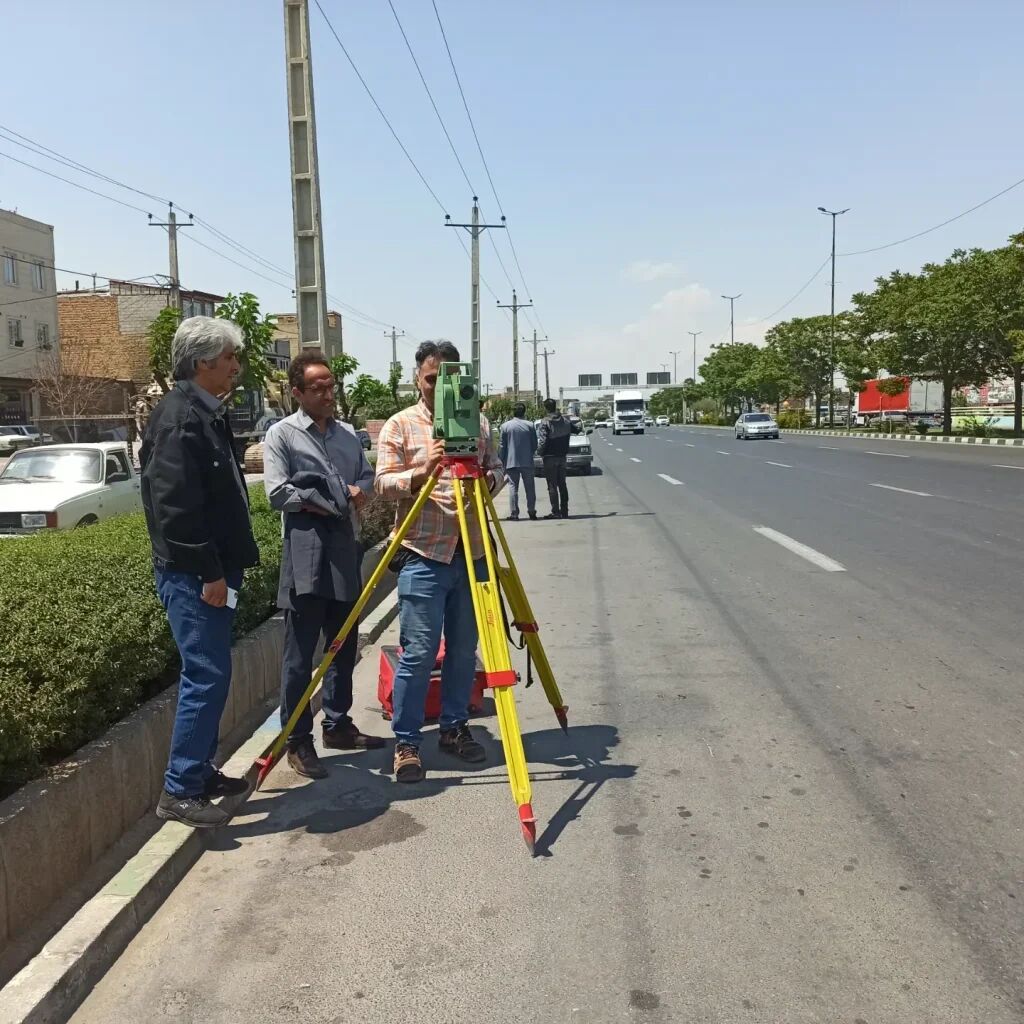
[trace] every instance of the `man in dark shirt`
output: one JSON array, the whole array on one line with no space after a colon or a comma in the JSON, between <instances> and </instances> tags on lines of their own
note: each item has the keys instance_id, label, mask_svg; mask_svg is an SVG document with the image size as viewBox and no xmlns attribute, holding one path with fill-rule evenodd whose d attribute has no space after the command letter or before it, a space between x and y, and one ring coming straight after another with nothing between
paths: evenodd
<instances>
[{"instance_id":1,"label":"man in dark shirt","mask_svg":"<svg viewBox=\"0 0 1024 1024\"><path fill-rule=\"evenodd\" d=\"M285 638L282 671L281 721L285 725L308 686L321 633L328 645L333 641L360 594L362 550L356 537L355 516L374 486L374 474L365 457L361 442L351 425L335 420L335 381L328 362L319 350L306 350L292 360L288 373L292 396L300 410L270 426L264 445L264 482L271 505L284 513L284 544L278 603L285 612ZM323 745L342 750L383 748L384 739L362 733L349 716L353 701L353 675L358 642L358 629L353 628L323 679ZM298 774L320 780L328 775L314 747L312 714L307 706L289 739L288 762Z\"/></svg>"},{"instance_id":2,"label":"man in dark shirt","mask_svg":"<svg viewBox=\"0 0 1024 1024\"><path fill-rule=\"evenodd\" d=\"M177 384L157 405L148 422L140 454L142 498L152 547L157 591L166 613L182 662L176 714L164 787L156 815L198 828L216 827L229 820L227 812L209 802L211 797L240 794L248 788L245 780L228 778L212 764L231 677L231 632L244 569L258 564L259 553L250 524L247 490L233 450L233 438L222 400L231 393L240 369L238 354L244 345L241 329L231 321L207 317L183 319L172 341L172 372Z\"/></svg>"},{"instance_id":3,"label":"man in dark shirt","mask_svg":"<svg viewBox=\"0 0 1024 1024\"><path fill-rule=\"evenodd\" d=\"M554 399L545 399L544 406L546 416L538 426L538 452L542 457L544 471L552 510L545 519L568 519L567 458L571 434L575 432L570 422L558 410Z\"/></svg>"}]
</instances>

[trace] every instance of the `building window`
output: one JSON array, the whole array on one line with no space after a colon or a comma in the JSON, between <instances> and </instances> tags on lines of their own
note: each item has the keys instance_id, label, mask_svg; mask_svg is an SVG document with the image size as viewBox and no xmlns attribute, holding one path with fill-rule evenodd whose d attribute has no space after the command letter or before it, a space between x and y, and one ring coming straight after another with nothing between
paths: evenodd
<instances>
[{"instance_id":1,"label":"building window","mask_svg":"<svg viewBox=\"0 0 1024 1024\"><path fill-rule=\"evenodd\" d=\"M17 285L17 278L16 259L12 254L6 253L2 257L3 267L3 280L5 285L13 286Z\"/></svg>"},{"instance_id":2,"label":"building window","mask_svg":"<svg viewBox=\"0 0 1024 1024\"><path fill-rule=\"evenodd\" d=\"M50 347L50 337L49 324L36 322L36 343L37 347L43 350L48 350Z\"/></svg>"},{"instance_id":3,"label":"building window","mask_svg":"<svg viewBox=\"0 0 1024 1024\"><path fill-rule=\"evenodd\" d=\"M41 261L37 261L32 264L32 283L35 290L39 291L43 291L45 287L44 265Z\"/></svg>"},{"instance_id":4,"label":"building window","mask_svg":"<svg viewBox=\"0 0 1024 1024\"><path fill-rule=\"evenodd\" d=\"M21 320L17 318L12 317L8 319L8 331L9 347L22 348L24 344Z\"/></svg>"}]
</instances>

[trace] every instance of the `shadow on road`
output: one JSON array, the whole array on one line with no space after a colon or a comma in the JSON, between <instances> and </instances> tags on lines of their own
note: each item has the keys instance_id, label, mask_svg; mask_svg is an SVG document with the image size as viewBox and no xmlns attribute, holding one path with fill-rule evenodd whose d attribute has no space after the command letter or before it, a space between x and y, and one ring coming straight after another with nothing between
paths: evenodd
<instances>
[{"instance_id":1,"label":"shadow on road","mask_svg":"<svg viewBox=\"0 0 1024 1024\"><path fill-rule=\"evenodd\" d=\"M266 798L244 806L238 816L247 819L232 823L208 837L208 848L220 850L239 849L243 840L259 836L301 831L315 835L334 835L372 825L388 811L425 798L439 797L453 787L484 785L508 788L502 744L487 726L474 722L474 735L486 748L488 759L481 765L463 764L436 751L435 731L426 732L422 749L427 778L419 784L402 785L393 781L391 745L383 750L337 754L322 751L329 778L311 783L300 782L285 764L275 770L282 775L278 787L261 791ZM614 725L571 725L567 736L560 728L528 733L523 738L534 786L542 791L534 799L544 809L543 792L545 782L568 781L577 783L575 790L548 819L536 843L536 854L549 857L554 843L570 823L579 819L582 811L607 780L633 778L637 766L607 764L612 749L620 742ZM373 828L374 839L352 837L350 851L407 839L410 828L420 832L424 829L405 813ZM455 777L431 776L431 767L463 772ZM500 791L497 798L510 802L509 795ZM537 764L550 765L551 769L538 769Z\"/></svg>"}]
</instances>

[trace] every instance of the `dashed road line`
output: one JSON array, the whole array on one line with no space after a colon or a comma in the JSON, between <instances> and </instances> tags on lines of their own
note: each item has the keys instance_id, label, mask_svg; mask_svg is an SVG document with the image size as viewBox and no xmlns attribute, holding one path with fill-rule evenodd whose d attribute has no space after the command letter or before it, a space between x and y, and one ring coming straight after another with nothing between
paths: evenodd
<instances>
[{"instance_id":1,"label":"dashed road line","mask_svg":"<svg viewBox=\"0 0 1024 1024\"><path fill-rule=\"evenodd\" d=\"M695 448L696 446L695 444L691 443L684 443L686 447Z\"/></svg>"},{"instance_id":2,"label":"dashed road line","mask_svg":"<svg viewBox=\"0 0 1024 1024\"><path fill-rule=\"evenodd\" d=\"M641 459L634 457L630 457L630 461L634 462L635 463L641 463L642 461Z\"/></svg>"},{"instance_id":3,"label":"dashed road line","mask_svg":"<svg viewBox=\"0 0 1024 1024\"><path fill-rule=\"evenodd\" d=\"M765 460L766 464L775 466L781 468L793 468L792 465L775 462L769 460Z\"/></svg>"},{"instance_id":4,"label":"dashed road line","mask_svg":"<svg viewBox=\"0 0 1024 1024\"><path fill-rule=\"evenodd\" d=\"M731 453L727 451L718 450L716 453L722 455L730 455Z\"/></svg>"},{"instance_id":5,"label":"dashed road line","mask_svg":"<svg viewBox=\"0 0 1024 1024\"><path fill-rule=\"evenodd\" d=\"M812 548L786 535L767 527L761 526L752 527L755 532L776 543L827 572L846 572L845 566Z\"/></svg>"},{"instance_id":6,"label":"dashed road line","mask_svg":"<svg viewBox=\"0 0 1024 1024\"><path fill-rule=\"evenodd\" d=\"M624 450L620 448L616 448L615 450L620 453L624 452L622 451Z\"/></svg>"},{"instance_id":7,"label":"dashed road line","mask_svg":"<svg viewBox=\"0 0 1024 1024\"><path fill-rule=\"evenodd\" d=\"M867 450L864 453L880 456L902 458L909 458L909 455L889 452L882 452Z\"/></svg>"},{"instance_id":8,"label":"dashed road line","mask_svg":"<svg viewBox=\"0 0 1024 1024\"><path fill-rule=\"evenodd\" d=\"M1024 469L1024 465L1018 465L996 464L991 464L991 468L1005 468L1009 469L1020 470Z\"/></svg>"},{"instance_id":9,"label":"dashed road line","mask_svg":"<svg viewBox=\"0 0 1024 1024\"><path fill-rule=\"evenodd\" d=\"M658 473L658 477L662 479L668 483L673 485L680 486L684 483L666 474Z\"/></svg>"},{"instance_id":10,"label":"dashed road line","mask_svg":"<svg viewBox=\"0 0 1024 1024\"><path fill-rule=\"evenodd\" d=\"M870 486L877 488L918 496L927 497L934 497L930 493L888 485L877 483L871 483Z\"/></svg>"},{"instance_id":11,"label":"dashed road line","mask_svg":"<svg viewBox=\"0 0 1024 1024\"><path fill-rule=\"evenodd\" d=\"M819 450L834 450L832 451L842 450L841 448L834 446L818 446Z\"/></svg>"}]
</instances>

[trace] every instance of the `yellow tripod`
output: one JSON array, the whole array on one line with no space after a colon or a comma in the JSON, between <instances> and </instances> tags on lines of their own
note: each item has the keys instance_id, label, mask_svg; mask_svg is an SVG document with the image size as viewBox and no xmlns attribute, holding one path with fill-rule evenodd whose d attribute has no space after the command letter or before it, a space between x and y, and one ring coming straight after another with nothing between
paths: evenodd
<instances>
[{"instance_id":1,"label":"yellow tripod","mask_svg":"<svg viewBox=\"0 0 1024 1024\"><path fill-rule=\"evenodd\" d=\"M513 560L482 471L477 456L447 456L424 485L313 676L309 686L284 727L253 764L246 776L257 790L283 754L288 739L331 664L410 529L419 516L442 472L447 468L451 473L461 536L467 567L487 686L493 690L511 790L517 806L521 832L532 853L536 837L536 822L531 803L531 786L512 689L518 680L511 661L500 594L504 593L512 613L514 626L522 633L546 695L563 730L567 730L567 712L540 639L538 627ZM475 512L483 543L486 576L479 581L473 559L468 510ZM492 526L506 563L501 565L489 531Z\"/></svg>"}]
</instances>

